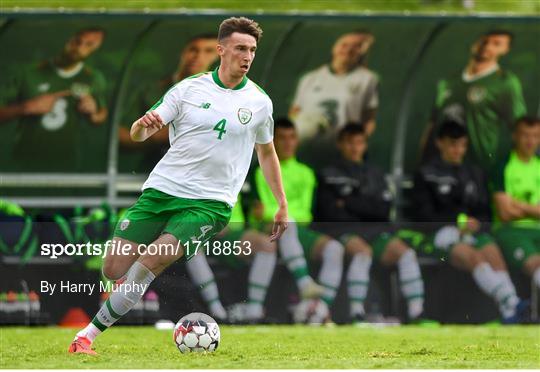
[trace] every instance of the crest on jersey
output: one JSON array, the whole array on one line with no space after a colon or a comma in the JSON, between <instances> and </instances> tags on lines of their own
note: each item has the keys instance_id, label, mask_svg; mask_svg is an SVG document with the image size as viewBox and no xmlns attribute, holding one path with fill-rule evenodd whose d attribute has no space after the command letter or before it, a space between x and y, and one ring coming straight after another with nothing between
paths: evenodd
<instances>
[{"instance_id":1,"label":"crest on jersey","mask_svg":"<svg viewBox=\"0 0 540 372\"><path fill-rule=\"evenodd\" d=\"M48 83L43 83L39 85L38 86L37 90L41 93L47 92L50 88L50 84Z\"/></svg>"},{"instance_id":2,"label":"crest on jersey","mask_svg":"<svg viewBox=\"0 0 540 372\"><path fill-rule=\"evenodd\" d=\"M467 95L468 99L471 103L475 104L479 103L484 100L485 96L486 97L487 93L485 88L481 86L473 86L468 90Z\"/></svg>"},{"instance_id":3,"label":"crest on jersey","mask_svg":"<svg viewBox=\"0 0 540 372\"><path fill-rule=\"evenodd\" d=\"M349 93L352 94L357 94L359 93L361 88L359 84L352 84L348 86Z\"/></svg>"},{"instance_id":4,"label":"crest on jersey","mask_svg":"<svg viewBox=\"0 0 540 372\"><path fill-rule=\"evenodd\" d=\"M245 108L240 108L238 111L237 116L238 114L238 118L241 124L245 125L249 123L252 117L252 113L249 109Z\"/></svg>"},{"instance_id":5,"label":"crest on jersey","mask_svg":"<svg viewBox=\"0 0 540 372\"><path fill-rule=\"evenodd\" d=\"M130 220L129 219L125 219L121 222L120 226L120 230L123 231L127 229L130 223Z\"/></svg>"}]
</instances>

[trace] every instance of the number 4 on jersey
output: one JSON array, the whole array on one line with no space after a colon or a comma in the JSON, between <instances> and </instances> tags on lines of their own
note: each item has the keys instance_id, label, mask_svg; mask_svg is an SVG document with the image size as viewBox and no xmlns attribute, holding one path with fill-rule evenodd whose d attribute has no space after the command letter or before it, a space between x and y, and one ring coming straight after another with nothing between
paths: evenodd
<instances>
[{"instance_id":1,"label":"number 4 on jersey","mask_svg":"<svg viewBox=\"0 0 540 372\"><path fill-rule=\"evenodd\" d=\"M218 139L221 140L224 133L225 134L226 132L225 128L226 124L226 119L222 119L214 126L213 130L218 131Z\"/></svg>"}]
</instances>

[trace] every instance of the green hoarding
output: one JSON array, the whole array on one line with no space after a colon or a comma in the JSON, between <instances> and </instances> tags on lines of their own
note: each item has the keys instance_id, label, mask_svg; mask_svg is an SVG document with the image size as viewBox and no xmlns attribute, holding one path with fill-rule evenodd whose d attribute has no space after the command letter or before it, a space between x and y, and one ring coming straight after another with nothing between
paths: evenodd
<instances>
[{"instance_id":1,"label":"green hoarding","mask_svg":"<svg viewBox=\"0 0 540 372\"><path fill-rule=\"evenodd\" d=\"M264 36L259 45L255 62L249 74L250 78L263 87L273 100L275 118L287 116L300 77L330 60L332 46L339 36L352 30L367 29L373 34L375 40L368 53L367 67L379 77L378 104L376 116L377 128L370 141L369 158L389 172L403 164L405 171L410 172L417 164L420 138L432 111L436 84L439 79L463 71L469 57L472 43L486 30L504 28L515 34L511 52L501 60L501 66L514 72L522 84L523 94L529 113L537 114L540 97L540 23L538 18L441 17L353 16L294 16L254 15L264 29ZM195 35L216 33L219 21L227 16L195 14L190 15L126 14L121 15L21 14L5 14L0 27L0 63L1 105L8 105L28 97L29 92L22 91L15 80L28 75L28 70L59 55L67 41L80 29L99 27L106 31L102 45L84 62L85 66L101 73L104 78L103 100L108 112L107 118L100 126L80 120L74 124L76 128L65 140L65 157L79 156L80 161L63 169L50 166L50 170L80 173L106 173L110 161L117 161L119 173L147 174L165 145L138 149L120 144L118 160L111 151L117 147L111 143L122 127L126 128L149 107L143 107L145 103L156 99L168 89L167 82L178 64L180 53ZM33 124L26 118L0 121L3 134L0 138L0 172L30 172L35 170L29 163L40 162L46 164L41 169L47 171L48 153L39 146L32 146L21 140L25 124ZM17 160L16 155L22 152L31 153L25 163ZM75 142L79 153L75 155L67 142ZM69 104L78 105L72 88ZM61 142L52 142L62 150ZM57 148L50 153L62 153Z\"/></svg>"}]
</instances>

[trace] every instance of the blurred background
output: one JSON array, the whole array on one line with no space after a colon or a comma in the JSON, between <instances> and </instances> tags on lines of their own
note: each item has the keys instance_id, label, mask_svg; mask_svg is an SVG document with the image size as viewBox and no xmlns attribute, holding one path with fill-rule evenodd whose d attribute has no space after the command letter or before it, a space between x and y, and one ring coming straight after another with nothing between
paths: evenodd
<instances>
[{"instance_id":1,"label":"blurred background","mask_svg":"<svg viewBox=\"0 0 540 372\"><path fill-rule=\"evenodd\" d=\"M389 1L253 1L248 4L241 1L22 1L2 0L0 18L0 105L3 109L0 118L0 324L54 324L65 321L65 315L77 308L90 317L105 298L102 293L47 295L39 292L41 280L102 281L100 257L61 257L54 260L40 255L41 243L104 243L125 209L136 201L145 178L169 146L166 134L144 145L129 140L129 127L176 82L188 76L218 67L217 56L205 49L214 45L219 22L229 16L245 15L258 21L265 32L248 77L264 89L274 103L274 119L290 117L298 127L316 121L315 128L301 132L298 158L317 172L335 157L321 157L321 148L334 145L329 139L335 132L331 122L318 123L319 118L291 114L300 80L307 73L332 60L332 51L339 38L357 29L373 38L363 56L362 65L377 77L377 102L372 113L376 128L369 137L368 161L382 170L392 192L390 223L410 222L412 176L422 161L422 137L433 117L438 81L461 74L470 59L471 49L483 34L492 30L506 30L513 35L511 50L498 61L501 68L517 76L528 116L540 116L540 1L421 0ZM469 274L451 267L446 261L418 254L425 286L426 316L444 323L482 323L498 318L497 305L477 288ZM151 294L121 322L146 325L162 318L174 320L188 311L208 311L199 287L190 281L183 262L176 263L152 285ZM406 301L400 293L397 269L374 263L371 269L371 283L366 301L368 312L387 320L406 317ZM265 302L266 316L276 322L291 322L290 306L300 301L293 278L280 259L272 279ZM218 283L220 298L226 307L247 301L249 264L233 267L211 256L208 260ZM520 298L532 298L532 319L537 321L537 294L530 277L512 266L510 272ZM332 307L332 318L339 323L349 322L347 286L342 283ZM58 72L62 63L75 67L72 72ZM320 263L309 264L313 276L319 271ZM27 102L41 95L49 95L47 100Z\"/></svg>"}]
</instances>

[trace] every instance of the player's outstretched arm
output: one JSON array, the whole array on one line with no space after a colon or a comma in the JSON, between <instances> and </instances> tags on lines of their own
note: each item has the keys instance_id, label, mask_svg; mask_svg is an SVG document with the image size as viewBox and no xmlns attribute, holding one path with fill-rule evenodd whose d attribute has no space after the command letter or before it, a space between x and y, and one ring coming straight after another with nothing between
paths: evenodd
<instances>
[{"instance_id":1,"label":"player's outstretched arm","mask_svg":"<svg viewBox=\"0 0 540 372\"><path fill-rule=\"evenodd\" d=\"M274 196L278 203L279 208L274 218L274 223L270 240L274 241L279 239L284 231L287 227L288 212L287 211L287 202L282 183L279 161L273 143L271 142L267 144L256 144L256 150L260 166L267 182Z\"/></svg>"},{"instance_id":2,"label":"player's outstretched arm","mask_svg":"<svg viewBox=\"0 0 540 372\"><path fill-rule=\"evenodd\" d=\"M160 116L157 112L153 111L149 111L144 115L133 123L131 128L130 135L132 140L136 142L141 142L147 139L162 128L164 124Z\"/></svg>"}]
</instances>

